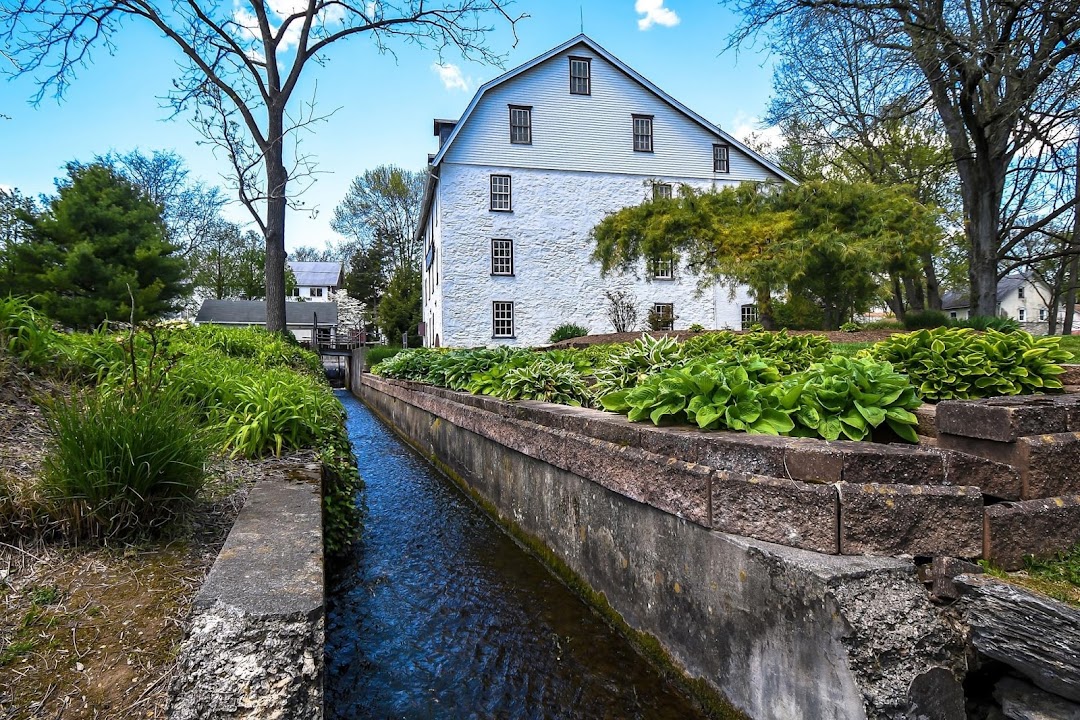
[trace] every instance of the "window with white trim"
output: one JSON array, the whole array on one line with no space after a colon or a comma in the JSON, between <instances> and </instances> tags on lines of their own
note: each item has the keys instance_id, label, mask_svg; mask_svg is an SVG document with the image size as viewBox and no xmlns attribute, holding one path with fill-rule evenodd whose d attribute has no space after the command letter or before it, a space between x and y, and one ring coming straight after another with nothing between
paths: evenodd
<instances>
[{"instance_id":1,"label":"window with white trim","mask_svg":"<svg viewBox=\"0 0 1080 720\"><path fill-rule=\"evenodd\" d=\"M730 173L729 152L729 146L721 144L713 144L713 173Z\"/></svg>"},{"instance_id":2,"label":"window with white trim","mask_svg":"<svg viewBox=\"0 0 1080 720\"><path fill-rule=\"evenodd\" d=\"M507 212L511 211L511 175L490 175L490 210L495 211L503 211Z\"/></svg>"},{"instance_id":3,"label":"window with white trim","mask_svg":"<svg viewBox=\"0 0 1080 720\"><path fill-rule=\"evenodd\" d=\"M650 259L649 270L654 279L661 280L669 280L674 279L674 258L669 258L656 257Z\"/></svg>"},{"instance_id":4,"label":"window with white trim","mask_svg":"<svg viewBox=\"0 0 1080 720\"><path fill-rule=\"evenodd\" d=\"M749 330L751 327L759 322L759 312L757 304L743 304L740 309L741 330Z\"/></svg>"},{"instance_id":5,"label":"window with white trim","mask_svg":"<svg viewBox=\"0 0 1080 720\"><path fill-rule=\"evenodd\" d=\"M492 239L491 270L491 275L513 275L513 244L511 239Z\"/></svg>"},{"instance_id":6,"label":"window with white trim","mask_svg":"<svg viewBox=\"0 0 1080 720\"><path fill-rule=\"evenodd\" d=\"M956 311L950 311L949 315L950 319L957 319L958 316Z\"/></svg>"},{"instance_id":7,"label":"window with white trim","mask_svg":"<svg viewBox=\"0 0 1080 720\"><path fill-rule=\"evenodd\" d=\"M591 95L591 60L588 58L583 58L569 57L570 83L570 94L587 95Z\"/></svg>"},{"instance_id":8,"label":"window with white trim","mask_svg":"<svg viewBox=\"0 0 1080 720\"><path fill-rule=\"evenodd\" d=\"M309 297L323 297L323 288L320 287L316 288L314 287L309 289Z\"/></svg>"},{"instance_id":9,"label":"window with white trim","mask_svg":"<svg viewBox=\"0 0 1080 720\"><path fill-rule=\"evenodd\" d=\"M509 105L510 129L510 141L514 144L531 144L531 107Z\"/></svg>"},{"instance_id":10,"label":"window with white trim","mask_svg":"<svg viewBox=\"0 0 1080 720\"><path fill-rule=\"evenodd\" d=\"M1047 311L1045 308L1041 308L1040 307L1038 316L1040 321L1045 321L1047 318Z\"/></svg>"},{"instance_id":11,"label":"window with white trim","mask_svg":"<svg viewBox=\"0 0 1080 720\"><path fill-rule=\"evenodd\" d=\"M653 152L653 116L649 115L632 115L633 127L633 149L637 152Z\"/></svg>"},{"instance_id":12,"label":"window with white trim","mask_svg":"<svg viewBox=\"0 0 1080 720\"><path fill-rule=\"evenodd\" d=\"M673 330L674 317L674 303L655 303L652 311L655 317L657 330L668 331Z\"/></svg>"},{"instance_id":13,"label":"window with white trim","mask_svg":"<svg viewBox=\"0 0 1080 720\"><path fill-rule=\"evenodd\" d=\"M505 301L496 301L492 303L493 335L494 338L510 338L514 337L514 303Z\"/></svg>"},{"instance_id":14,"label":"window with white trim","mask_svg":"<svg viewBox=\"0 0 1080 720\"><path fill-rule=\"evenodd\" d=\"M1026 313L1026 308L1018 308L1018 320L1022 322L1027 320Z\"/></svg>"},{"instance_id":15,"label":"window with white trim","mask_svg":"<svg viewBox=\"0 0 1080 720\"><path fill-rule=\"evenodd\" d=\"M654 183L652 187L653 191L653 200L662 199L671 199L673 196L672 185L665 183Z\"/></svg>"}]
</instances>

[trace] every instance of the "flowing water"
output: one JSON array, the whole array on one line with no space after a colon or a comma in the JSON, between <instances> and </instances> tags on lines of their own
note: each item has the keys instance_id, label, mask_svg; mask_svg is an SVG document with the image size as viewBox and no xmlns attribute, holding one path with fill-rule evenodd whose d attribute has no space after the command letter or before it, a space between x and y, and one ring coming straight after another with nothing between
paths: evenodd
<instances>
[{"instance_id":1,"label":"flowing water","mask_svg":"<svg viewBox=\"0 0 1080 720\"><path fill-rule=\"evenodd\" d=\"M348 414L348 429L365 483L367 511L363 536L345 566L334 569L329 580L326 691L328 718L446 718L456 720L470 718L690 719L703 717L700 710L633 651L632 647L485 515L460 490L404 444L351 395L338 392Z\"/></svg>"}]
</instances>

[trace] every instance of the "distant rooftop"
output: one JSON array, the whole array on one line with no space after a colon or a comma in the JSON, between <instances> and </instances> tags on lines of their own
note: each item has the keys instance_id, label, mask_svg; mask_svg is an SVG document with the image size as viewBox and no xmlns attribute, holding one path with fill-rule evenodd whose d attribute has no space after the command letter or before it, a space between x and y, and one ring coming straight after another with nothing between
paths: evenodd
<instances>
[{"instance_id":1,"label":"distant rooftop","mask_svg":"<svg viewBox=\"0 0 1080 720\"><path fill-rule=\"evenodd\" d=\"M266 303L261 300L209 300L204 300L195 319L196 323L232 324L245 325L264 325L266 321ZM320 327L337 325L337 302L286 302L286 325L291 326L311 326L316 318Z\"/></svg>"},{"instance_id":2,"label":"distant rooftop","mask_svg":"<svg viewBox=\"0 0 1080 720\"><path fill-rule=\"evenodd\" d=\"M342 264L338 262L306 262L289 260L288 264L295 276L298 286L311 287L339 287L342 283Z\"/></svg>"},{"instance_id":3,"label":"distant rooftop","mask_svg":"<svg viewBox=\"0 0 1080 720\"><path fill-rule=\"evenodd\" d=\"M996 295L997 302L1001 303L1010 292L1022 285L1031 284L1031 279L1024 274L1010 274L998 281ZM970 308L970 300L966 291L948 291L942 297L942 310L949 310Z\"/></svg>"}]
</instances>

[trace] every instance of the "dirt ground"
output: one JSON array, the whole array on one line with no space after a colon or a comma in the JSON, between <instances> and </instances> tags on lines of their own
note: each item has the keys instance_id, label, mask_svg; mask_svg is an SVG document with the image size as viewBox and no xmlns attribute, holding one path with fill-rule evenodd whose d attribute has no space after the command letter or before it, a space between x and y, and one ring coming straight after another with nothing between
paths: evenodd
<instances>
[{"instance_id":1,"label":"dirt ground","mask_svg":"<svg viewBox=\"0 0 1080 720\"><path fill-rule=\"evenodd\" d=\"M34 399L67 390L15 369L0 356L0 720L162 718L164 714L167 691L192 603L250 489L265 465L283 460L250 461L217 459L198 503L179 522L168 538L125 545L72 546L56 540L41 540L41 518L25 517L13 495L30 492L48 439L48 428Z\"/></svg>"},{"instance_id":2,"label":"dirt ground","mask_svg":"<svg viewBox=\"0 0 1080 720\"><path fill-rule=\"evenodd\" d=\"M891 330L866 330L857 332L829 331L787 331L792 335L814 334L827 336L832 343L851 343L876 342L887 338L897 331ZM633 332L600 334L568 339L552 345L553 348L580 348L595 344L628 343L640 338L643 333L639 331ZM656 338L669 336L674 337L681 341L704 333L695 333L688 331L654 331L646 333Z\"/></svg>"}]
</instances>

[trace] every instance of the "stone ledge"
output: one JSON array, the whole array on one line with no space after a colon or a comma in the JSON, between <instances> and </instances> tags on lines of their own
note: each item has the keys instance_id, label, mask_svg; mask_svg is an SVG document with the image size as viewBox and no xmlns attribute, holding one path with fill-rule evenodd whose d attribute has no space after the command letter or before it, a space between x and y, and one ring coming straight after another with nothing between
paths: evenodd
<instances>
[{"instance_id":1,"label":"stone ledge","mask_svg":"<svg viewBox=\"0 0 1080 720\"><path fill-rule=\"evenodd\" d=\"M961 401L946 400L937 404L936 419L937 432L1001 442L1012 442L1021 437L1032 435L1065 432L1069 430L1070 406L1076 403L1075 396L1024 395Z\"/></svg>"},{"instance_id":2,"label":"stone ledge","mask_svg":"<svg viewBox=\"0 0 1080 720\"><path fill-rule=\"evenodd\" d=\"M321 718L324 616L323 548L320 467L309 463L260 480L252 490L193 605L192 626L180 649L179 670L170 688L169 719L178 720L272 717Z\"/></svg>"},{"instance_id":3,"label":"stone ledge","mask_svg":"<svg viewBox=\"0 0 1080 720\"><path fill-rule=\"evenodd\" d=\"M984 508L983 557L1006 570L1018 570L1023 568L1025 556L1031 555L1044 557L1071 547L1080 541L1080 495L995 504Z\"/></svg>"}]
</instances>

